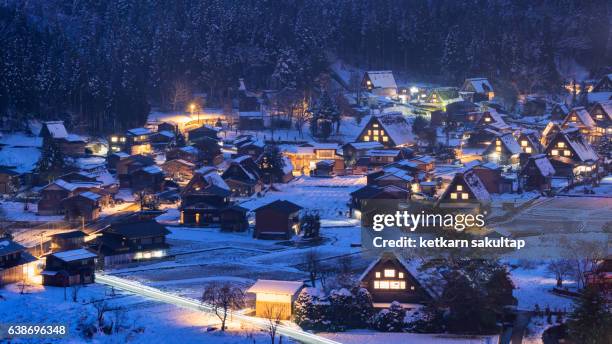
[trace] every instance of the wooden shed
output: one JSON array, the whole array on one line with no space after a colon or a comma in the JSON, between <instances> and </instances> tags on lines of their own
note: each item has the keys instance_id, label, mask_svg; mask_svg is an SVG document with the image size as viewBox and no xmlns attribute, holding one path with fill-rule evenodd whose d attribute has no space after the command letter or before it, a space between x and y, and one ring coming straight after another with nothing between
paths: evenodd
<instances>
[{"instance_id":1,"label":"wooden shed","mask_svg":"<svg viewBox=\"0 0 612 344\"><path fill-rule=\"evenodd\" d=\"M291 318L293 309L293 303L303 286L303 282L298 281L264 280L260 279L252 286L246 292L256 294L256 305L255 309L256 316L265 318L274 317L280 312L280 320L287 320Z\"/></svg>"}]
</instances>

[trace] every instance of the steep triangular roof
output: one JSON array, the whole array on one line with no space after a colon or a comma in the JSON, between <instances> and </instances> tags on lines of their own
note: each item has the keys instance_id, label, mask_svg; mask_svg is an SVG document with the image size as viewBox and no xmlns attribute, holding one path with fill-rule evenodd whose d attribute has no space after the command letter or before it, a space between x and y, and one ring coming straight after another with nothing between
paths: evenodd
<instances>
[{"instance_id":1,"label":"steep triangular roof","mask_svg":"<svg viewBox=\"0 0 612 344\"><path fill-rule=\"evenodd\" d=\"M374 88L398 88L394 78L392 71L367 71L366 73Z\"/></svg>"}]
</instances>

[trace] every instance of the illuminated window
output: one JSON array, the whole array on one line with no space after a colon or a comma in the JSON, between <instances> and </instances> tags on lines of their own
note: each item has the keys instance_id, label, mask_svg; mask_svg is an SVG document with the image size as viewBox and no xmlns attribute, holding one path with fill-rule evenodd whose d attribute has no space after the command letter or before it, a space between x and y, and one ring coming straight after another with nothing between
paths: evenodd
<instances>
[{"instance_id":1,"label":"illuminated window","mask_svg":"<svg viewBox=\"0 0 612 344\"><path fill-rule=\"evenodd\" d=\"M496 145L499 146L501 145L501 141L500 140L496 140Z\"/></svg>"},{"instance_id":2,"label":"illuminated window","mask_svg":"<svg viewBox=\"0 0 612 344\"><path fill-rule=\"evenodd\" d=\"M571 156L571 151L567 150L564 150L563 153L564 156Z\"/></svg>"},{"instance_id":3,"label":"illuminated window","mask_svg":"<svg viewBox=\"0 0 612 344\"><path fill-rule=\"evenodd\" d=\"M381 277L381 273L380 272L376 272L375 275L376 278L380 278Z\"/></svg>"},{"instance_id":4,"label":"illuminated window","mask_svg":"<svg viewBox=\"0 0 612 344\"><path fill-rule=\"evenodd\" d=\"M389 289L390 285L389 287L389 281L380 281L379 284L379 288L382 289Z\"/></svg>"},{"instance_id":5,"label":"illuminated window","mask_svg":"<svg viewBox=\"0 0 612 344\"><path fill-rule=\"evenodd\" d=\"M565 146L565 142L558 142L557 145L557 147L562 148L566 147Z\"/></svg>"},{"instance_id":6,"label":"illuminated window","mask_svg":"<svg viewBox=\"0 0 612 344\"><path fill-rule=\"evenodd\" d=\"M559 155L559 151L555 149L554 148L551 152L552 155L555 156Z\"/></svg>"},{"instance_id":7,"label":"illuminated window","mask_svg":"<svg viewBox=\"0 0 612 344\"><path fill-rule=\"evenodd\" d=\"M495 150L497 151L495 152L501 152L502 149L501 146L496 146Z\"/></svg>"},{"instance_id":8,"label":"illuminated window","mask_svg":"<svg viewBox=\"0 0 612 344\"><path fill-rule=\"evenodd\" d=\"M180 224L183 224L184 222L184 213L185 212L181 211L180 216Z\"/></svg>"},{"instance_id":9,"label":"illuminated window","mask_svg":"<svg viewBox=\"0 0 612 344\"><path fill-rule=\"evenodd\" d=\"M374 283L374 288L376 289L380 289L380 281L375 280Z\"/></svg>"},{"instance_id":10,"label":"illuminated window","mask_svg":"<svg viewBox=\"0 0 612 344\"><path fill-rule=\"evenodd\" d=\"M364 135L364 139L363 137L364 141L370 141L370 137L366 135L365 137Z\"/></svg>"},{"instance_id":11,"label":"illuminated window","mask_svg":"<svg viewBox=\"0 0 612 344\"><path fill-rule=\"evenodd\" d=\"M521 142L521 146L526 147L528 144L527 140L522 140Z\"/></svg>"},{"instance_id":12,"label":"illuminated window","mask_svg":"<svg viewBox=\"0 0 612 344\"><path fill-rule=\"evenodd\" d=\"M415 290L415 287L413 286L410 287L411 290Z\"/></svg>"},{"instance_id":13,"label":"illuminated window","mask_svg":"<svg viewBox=\"0 0 612 344\"><path fill-rule=\"evenodd\" d=\"M390 289L401 289L400 281L390 281ZM405 288L405 285L404 286Z\"/></svg>"},{"instance_id":14,"label":"illuminated window","mask_svg":"<svg viewBox=\"0 0 612 344\"><path fill-rule=\"evenodd\" d=\"M456 190L459 191L463 191L463 189L462 185L457 185Z\"/></svg>"},{"instance_id":15,"label":"illuminated window","mask_svg":"<svg viewBox=\"0 0 612 344\"><path fill-rule=\"evenodd\" d=\"M200 214L198 213L196 213L195 218L196 223L199 224L200 222Z\"/></svg>"},{"instance_id":16,"label":"illuminated window","mask_svg":"<svg viewBox=\"0 0 612 344\"><path fill-rule=\"evenodd\" d=\"M451 193L450 196L451 199L456 199L458 198L457 193Z\"/></svg>"},{"instance_id":17,"label":"illuminated window","mask_svg":"<svg viewBox=\"0 0 612 344\"><path fill-rule=\"evenodd\" d=\"M398 278L400 278L400 279L404 278L404 273L403 272L399 272L398 274Z\"/></svg>"},{"instance_id":18,"label":"illuminated window","mask_svg":"<svg viewBox=\"0 0 612 344\"><path fill-rule=\"evenodd\" d=\"M384 277L395 277L395 270L393 269L385 269L384 272Z\"/></svg>"},{"instance_id":19,"label":"illuminated window","mask_svg":"<svg viewBox=\"0 0 612 344\"><path fill-rule=\"evenodd\" d=\"M576 116L572 116L570 120L572 121L576 121L577 120Z\"/></svg>"},{"instance_id":20,"label":"illuminated window","mask_svg":"<svg viewBox=\"0 0 612 344\"><path fill-rule=\"evenodd\" d=\"M378 130L374 130L373 133L373 135L376 135L374 136L379 135L379 131Z\"/></svg>"},{"instance_id":21,"label":"illuminated window","mask_svg":"<svg viewBox=\"0 0 612 344\"><path fill-rule=\"evenodd\" d=\"M380 130L380 135L385 135L385 131L384 130Z\"/></svg>"},{"instance_id":22,"label":"illuminated window","mask_svg":"<svg viewBox=\"0 0 612 344\"><path fill-rule=\"evenodd\" d=\"M120 140L120 142L125 142L126 140L126 138L125 137L121 137Z\"/></svg>"},{"instance_id":23,"label":"illuminated window","mask_svg":"<svg viewBox=\"0 0 612 344\"><path fill-rule=\"evenodd\" d=\"M379 124L377 123L373 123L373 127L376 128L380 127L379 126Z\"/></svg>"},{"instance_id":24,"label":"illuminated window","mask_svg":"<svg viewBox=\"0 0 612 344\"><path fill-rule=\"evenodd\" d=\"M487 117L485 118L485 122L491 122L491 118Z\"/></svg>"},{"instance_id":25,"label":"illuminated window","mask_svg":"<svg viewBox=\"0 0 612 344\"><path fill-rule=\"evenodd\" d=\"M526 147L525 150L526 153L532 153L532 148L530 147Z\"/></svg>"},{"instance_id":26,"label":"illuminated window","mask_svg":"<svg viewBox=\"0 0 612 344\"><path fill-rule=\"evenodd\" d=\"M462 193L461 196L462 194L462 199L464 200L469 199L469 195L466 193Z\"/></svg>"},{"instance_id":27,"label":"illuminated window","mask_svg":"<svg viewBox=\"0 0 612 344\"><path fill-rule=\"evenodd\" d=\"M383 136L382 139L383 142L388 142L388 137L387 136Z\"/></svg>"},{"instance_id":28,"label":"illuminated window","mask_svg":"<svg viewBox=\"0 0 612 344\"><path fill-rule=\"evenodd\" d=\"M111 142L117 142L118 141L118 137L114 136L112 137L111 138Z\"/></svg>"},{"instance_id":29,"label":"illuminated window","mask_svg":"<svg viewBox=\"0 0 612 344\"><path fill-rule=\"evenodd\" d=\"M603 119L603 115L601 114L597 114L596 117L596 119L600 119L599 120Z\"/></svg>"}]
</instances>

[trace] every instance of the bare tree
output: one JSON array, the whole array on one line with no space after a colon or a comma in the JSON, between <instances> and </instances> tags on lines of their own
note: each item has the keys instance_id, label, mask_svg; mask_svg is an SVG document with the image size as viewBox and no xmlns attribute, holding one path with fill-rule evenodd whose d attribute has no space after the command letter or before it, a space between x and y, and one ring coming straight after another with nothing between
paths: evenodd
<instances>
[{"instance_id":1,"label":"bare tree","mask_svg":"<svg viewBox=\"0 0 612 344\"><path fill-rule=\"evenodd\" d=\"M354 285L352 270L352 266L353 264L351 255L346 255L339 258L338 267L337 281L339 286L346 288L348 288Z\"/></svg>"},{"instance_id":2,"label":"bare tree","mask_svg":"<svg viewBox=\"0 0 612 344\"><path fill-rule=\"evenodd\" d=\"M312 250L307 251L304 257L304 264L306 271L308 271L311 284L312 287L315 287L316 280L320 273L321 272L320 257L319 253L314 249L310 249Z\"/></svg>"},{"instance_id":3,"label":"bare tree","mask_svg":"<svg viewBox=\"0 0 612 344\"><path fill-rule=\"evenodd\" d=\"M240 308L244 306L244 294L240 288L235 287L228 283L222 284L215 282L206 287L202 295L201 302L210 304L214 308L214 312L221 321L221 331L225 331L226 327L226 321L230 310Z\"/></svg>"},{"instance_id":4,"label":"bare tree","mask_svg":"<svg viewBox=\"0 0 612 344\"><path fill-rule=\"evenodd\" d=\"M82 287L82 285L80 284L73 284L71 288L71 294L72 300L73 302L77 302L79 292Z\"/></svg>"},{"instance_id":5,"label":"bare tree","mask_svg":"<svg viewBox=\"0 0 612 344\"><path fill-rule=\"evenodd\" d=\"M268 321L266 329L271 340L271 344L275 344L277 331L278 331L278 327L283 316L283 309L281 306L274 304L267 304L262 314L262 316ZM278 342L281 343L282 341L282 336Z\"/></svg>"},{"instance_id":6,"label":"bare tree","mask_svg":"<svg viewBox=\"0 0 612 344\"><path fill-rule=\"evenodd\" d=\"M172 111L175 112L179 107L183 105L188 101L191 96L191 92L189 88L186 83L180 80L173 81L171 88L171 92L170 103L172 107Z\"/></svg>"},{"instance_id":7,"label":"bare tree","mask_svg":"<svg viewBox=\"0 0 612 344\"><path fill-rule=\"evenodd\" d=\"M123 307L118 307L113 310L112 314L113 322L112 326L114 333L118 333L124 325L125 322L127 318L127 309Z\"/></svg>"},{"instance_id":8,"label":"bare tree","mask_svg":"<svg viewBox=\"0 0 612 344\"><path fill-rule=\"evenodd\" d=\"M573 267L571 261L564 259L555 260L550 262L547 267L548 272L552 273L555 277L557 281L556 286L561 289L563 285L563 280L573 271Z\"/></svg>"},{"instance_id":9,"label":"bare tree","mask_svg":"<svg viewBox=\"0 0 612 344\"><path fill-rule=\"evenodd\" d=\"M605 257L606 249L606 243L602 243L590 241L575 241L569 243L569 249L573 256L571 261L576 280L580 289L586 286L586 273L591 272L597 265L599 261Z\"/></svg>"},{"instance_id":10,"label":"bare tree","mask_svg":"<svg viewBox=\"0 0 612 344\"><path fill-rule=\"evenodd\" d=\"M96 318L98 323L98 327L100 328L104 326L104 315L108 312L115 310L115 308L110 307L106 301L104 300L96 300L91 302L92 305L96 311Z\"/></svg>"}]
</instances>

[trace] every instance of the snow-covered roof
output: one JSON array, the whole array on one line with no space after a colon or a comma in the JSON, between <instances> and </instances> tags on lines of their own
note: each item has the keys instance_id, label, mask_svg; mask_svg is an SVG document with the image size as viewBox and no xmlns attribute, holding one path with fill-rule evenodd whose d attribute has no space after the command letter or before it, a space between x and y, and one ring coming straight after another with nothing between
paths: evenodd
<instances>
[{"instance_id":1,"label":"snow-covered roof","mask_svg":"<svg viewBox=\"0 0 612 344\"><path fill-rule=\"evenodd\" d=\"M163 131L159 131L158 134L169 138L173 138L175 136L173 132L166 130L161 130Z\"/></svg>"},{"instance_id":2,"label":"snow-covered roof","mask_svg":"<svg viewBox=\"0 0 612 344\"><path fill-rule=\"evenodd\" d=\"M598 104L608 116L609 119L612 119L612 100L610 100L606 101L598 102Z\"/></svg>"},{"instance_id":3,"label":"snow-covered roof","mask_svg":"<svg viewBox=\"0 0 612 344\"><path fill-rule=\"evenodd\" d=\"M231 190L231 189L218 173L207 173L203 175L203 177L209 185L213 185L226 190Z\"/></svg>"},{"instance_id":4,"label":"snow-covered roof","mask_svg":"<svg viewBox=\"0 0 612 344\"><path fill-rule=\"evenodd\" d=\"M163 173L163 171L159 166L155 165L151 165L149 166L144 167L140 170L149 174L154 174Z\"/></svg>"},{"instance_id":5,"label":"snow-covered roof","mask_svg":"<svg viewBox=\"0 0 612 344\"><path fill-rule=\"evenodd\" d=\"M583 136L579 134L577 128L572 128L559 133L564 136L571 147L581 161L598 161L599 157L591 145L585 140Z\"/></svg>"},{"instance_id":6,"label":"snow-covered roof","mask_svg":"<svg viewBox=\"0 0 612 344\"><path fill-rule=\"evenodd\" d=\"M499 138L503 145L509 150L512 155L519 154L523 151L522 150L519 144L511 133L505 133L507 134L502 134Z\"/></svg>"},{"instance_id":7,"label":"snow-covered roof","mask_svg":"<svg viewBox=\"0 0 612 344\"><path fill-rule=\"evenodd\" d=\"M400 179L406 182L411 182L414 178L407 171L400 169L396 167L391 167L384 170L386 173L383 175L375 179L378 180L394 179L396 178Z\"/></svg>"},{"instance_id":8,"label":"snow-covered roof","mask_svg":"<svg viewBox=\"0 0 612 344\"><path fill-rule=\"evenodd\" d=\"M371 156L393 156L393 157L397 156L400 152L401 151L393 149L391 150L370 150L366 151L366 155Z\"/></svg>"},{"instance_id":9,"label":"snow-covered roof","mask_svg":"<svg viewBox=\"0 0 612 344\"><path fill-rule=\"evenodd\" d=\"M472 169L468 171L463 173L463 177L465 181L465 183L479 201L490 201L491 197L485 186L476 173L474 173Z\"/></svg>"},{"instance_id":10,"label":"snow-covered roof","mask_svg":"<svg viewBox=\"0 0 612 344\"><path fill-rule=\"evenodd\" d=\"M35 147L3 147L0 151L0 165L5 166L10 166L13 171L20 173L30 173L36 168L36 164L40 158L41 154L40 150Z\"/></svg>"},{"instance_id":11,"label":"snow-covered roof","mask_svg":"<svg viewBox=\"0 0 612 344\"><path fill-rule=\"evenodd\" d=\"M596 125L589 113L584 107L578 107L573 109L572 109L568 115L567 115L565 123L566 122L567 123L571 117L571 116L576 115L581 123L585 125L588 128L594 128Z\"/></svg>"},{"instance_id":12,"label":"snow-covered roof","mask_svg":"<svg viewBox=\"0 0 612 344\"><path fill-rule=\"evenodd\" d=\"M393 71L368 71L366 73L374 88L397 88L397 85L393 75Z\"/></svg>"},{"instance_id":13,"label":"snow-covered roof","mask_svg":"<svg viewBox=\"0 0 612 344\"><path fill-rule=\"evenodd\" d=\"M68 133L64 125L63 121L47 121L49 122L44 122L43 124L48 130L53 139L63 139L67 137Z\"/></svg>"},{"instance_id":14,"label":"snow-covered roof","mask_svg":"<svg viewBox=\"0 0 612 344\"><path fill-rule=\"evenodd\" d=\"M376 141L372 141L368 142L354 142L348 143L345 145L349 145L356 149L374 149L383 148L382 144Z\"/></svg>"},{"instance_id":15,"label":"snow-covered roof","mask_svg":"<svg viewBox=\"0 0 612 344\"><path fill-rule=\"evenodd\" d=\"M181 147L180 150L186 153L193 154L198 154L199 152L198 148L197 148L193 146L184 146L186 147Z\"/></svg>"},{"instance_id":16,"label":"snow-covered roof","mask_svg":"<svg viewBox=\"0 0 612 344\"><path fill-rule=\"evenodd\" d=\"M540 154L535 156L531 157L533 160L535 165L543 176L552 176L556 173L554 168L545 154Z\"/></svg>"},{"instance_id":17,"label":"snow-covered roof","mask_svg":"<svg viewBox=\"0 0 612 344\"><path fill-rule=\"evenodd\" d=\"M292 281L270 280L264 280L260 279L245 292L252 293L266 293L273 294L290 295L294 295L303 287L304 283L300 281Z\"/></svg>"},{"instance_id":18,"label":"snow-covered roof","mask_svg":"<svg viewBox=\"0 0 612 344\"><path fill-rule=\"evenodd\" d=\"M68 191L74 191L77 187L75 184L71 183L68 182L62 179L58 179L44 187L43 190L52 185L56 185L59 187Z\"/></svg>"},{"instance_id":19,"label":"snow-covered roof","mask_svg":"<svg viewBox=\"0 0 612 344\"><path fill-rule=\"evenodd\" d=\"M16 242L8 239L3 239L1 240L0 241L0 256L6 255L25 250L24 246L23 246Z\"/></svg>"},{"instance_id":20,"label":"snow-covered roof","mask_svg":"<svg viewBox=\"0 0 612 344\"><path fill-rule=\"evenodd\" d=\"M96 254L86 249L76 249L72 250L54 253L52 255L57 258L61 260L66 262L97 257Z\"/></svg>"},{"instance_id":21,"label":"snow-covered roof","mask_svg":"<svg viewBox=\"0 0 612 344\"><path fill-rule=\"evenodd\" d=\"M83 136L75 134L68 134L65 138L66 141L71 142L87 142L86 138Z\"/></svg>"},{"instance_id":22,"label":"snow-covered roof","mask_svg":"<svg viewBox=\"0 0 612 344\"><path fill-rule=\"evenodd\" d=\"M78 195L84 197L93 201L98 201L101 197L101 196L95 193L90 191L87 191L80 194Z\"/></svg>"},{"instance_id":23,"label":"snow-covered roof","mask_svg":"<svg viewBox=\"0 0 612 344\"><path fill-rule=\"evenodd\" d=\"M146 135L152 134L152 132L150 129L141 127L139 128L135 128L127 130L127 134L128 133L135 136Z\"/></svg>"},{"instance_id":24,"label":"snow-covered roof","mask_svg":"<svg viewBox=\"0 0 612 344\"><path fill-rule=\"evenodd\" d=\"M609 100L612 98L612 92L608 91L603 91L605 92L589 92L587 95L588 101L589 103L600 102L604 101Z\"/></svg>"},{"instance_id":25,"label":"snow-covered roof","mask_svg":"<svg viewBox=\"0 0 612 344\"><path fill-rule=\"evenodd\" d=\"M487 78L468 78L467 80L466 78L466 83L471 84L476 93L484 93L488 92L493 91L493 88Z\"/></svg>"},{"instance_id":26,"label":"snow-covered roof","mask_svg":"<svg viewBox=\"0 0 612 344\"><path fill-rule=\"evenodd\" d=\"M384 115L379 117L379 121L389 137L397 145L403 145L416 143L413 135L412 128L403 116L393 115Z\"/></svg>"}]
</instances>

